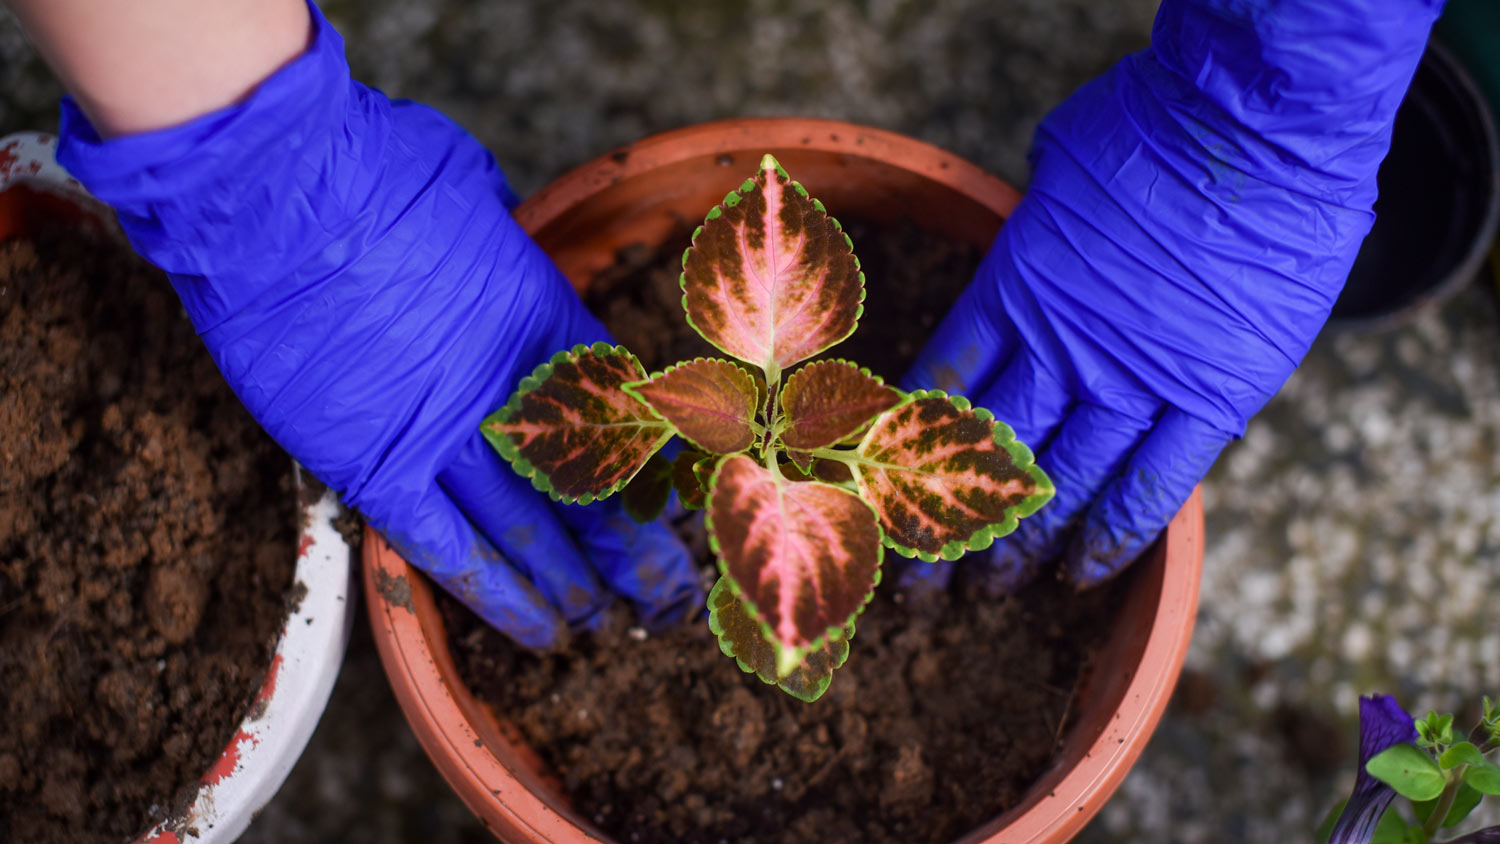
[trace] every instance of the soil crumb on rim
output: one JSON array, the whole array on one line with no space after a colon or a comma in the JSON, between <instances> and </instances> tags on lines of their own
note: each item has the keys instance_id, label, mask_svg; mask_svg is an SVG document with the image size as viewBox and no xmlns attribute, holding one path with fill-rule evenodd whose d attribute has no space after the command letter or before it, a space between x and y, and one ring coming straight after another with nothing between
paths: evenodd
<instances>
[{"instance_id":1,"label":"soil crumb on rim","mask_svg":"<svg viewBox=\"0 0 1500 844\"><path fill-rule=\"evenodd\" d=\"M405 575L393 576L383 570L375 571L377 593L390 604L403 608L410 613L415 613L412 601L412 594L410 584Z\"/></svg>"}]
</instances>

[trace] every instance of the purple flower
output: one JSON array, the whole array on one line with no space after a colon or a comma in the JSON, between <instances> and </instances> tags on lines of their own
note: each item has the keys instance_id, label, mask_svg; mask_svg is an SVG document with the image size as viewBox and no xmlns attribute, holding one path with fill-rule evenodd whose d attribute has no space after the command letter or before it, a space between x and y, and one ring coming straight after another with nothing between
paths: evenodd
<instances>
[{"instance_id":1,"label":"purple flower","mask_svg":"<svg viewBox=\"0 0 1500 844\"><path fill-rule=\"evenodd\" d=\"M1372 757L1396 744L1414 742L1418 737L1412 716L1406 713L1393 698L1387 695L1373 695L1360 698L1360 741L1359 766L1354 789L1329 838L1329 844L1368 844L1381 817L1396 794L1394 790L1367 772L1364 767Z\"/></svg>"},{"instance_id":2,"label":"purple flower","mask_svg":"<svg viewBox=\"0 0 1500 844\"><path fill-rule=\"evenodd\" d=\"M1448 844L1500 844L1500 826L1493 826L1470 833L1452 841Z\"/></svg>"}]
</instances>

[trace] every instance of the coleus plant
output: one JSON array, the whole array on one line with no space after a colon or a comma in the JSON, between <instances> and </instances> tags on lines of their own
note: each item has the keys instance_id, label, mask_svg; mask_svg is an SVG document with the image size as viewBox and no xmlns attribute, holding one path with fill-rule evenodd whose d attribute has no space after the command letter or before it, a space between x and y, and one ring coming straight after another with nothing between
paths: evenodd
<instances>
[{"instance_id":1,"label":"coleus plant","mask_svg":"<svg viewBox=\"0 0 1500 844\"><path fill-rule=\"evenodd\" d=\"M558 501L585 504L623 490L627 509L639 519L656 518L675 487L685 508L707 508L707 529L721 576L708 597L710 627L741 668L809 702L820 696L847 655L856 620L880 581L884 548L930 562L985 548L1053 497L1053 485L1009 427L965 399L938 391L901 392L852 362L832 358L803 363L851 336L863 311L864 277L849 238L823 207L768 154L757 172L710 210L683 257L682 298L688 322L704 339L736 360L698 358L649 374L629 350L602 343L560 351L524 379L506 404L483 421L483 433L516 471ZM675 434L688 443L670 462L658 453Z\"/></svg>"}]
</instances>

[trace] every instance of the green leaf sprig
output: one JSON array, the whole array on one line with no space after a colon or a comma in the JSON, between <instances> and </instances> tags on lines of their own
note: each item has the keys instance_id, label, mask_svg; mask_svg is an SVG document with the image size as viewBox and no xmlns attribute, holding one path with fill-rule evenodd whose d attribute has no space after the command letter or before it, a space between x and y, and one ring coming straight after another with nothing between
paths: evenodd
<instances>
[{"instance_id":1,"label":"green leaf sprig","mask_svg":"<svg viewBox=\"0 0 1500 844\"><path fill-rule=\"evenodd\" d=\"M1454 733L1455 715L1433 711L1411 722L1416 734L1415 741L1395 743L1369 758L1364 767L1366 773L1410 802L1410 820L1402 816L1397 805L1390 805L1371 829L1357 828L1354 834L1340 836L1332 823L1344 806L1331 815L1324 827L1335 832L1332 844L1489 844L1500 841L1500 826L1477 830L1454 838L1442 839L1443 832L1462 824L1486 797L1500 797L1500 705L1487 696L1483 697L1480 721L1465 735ZM1372 800L1370 793L1357 790L1350 802Z\"/></svg>"}]
</instances>

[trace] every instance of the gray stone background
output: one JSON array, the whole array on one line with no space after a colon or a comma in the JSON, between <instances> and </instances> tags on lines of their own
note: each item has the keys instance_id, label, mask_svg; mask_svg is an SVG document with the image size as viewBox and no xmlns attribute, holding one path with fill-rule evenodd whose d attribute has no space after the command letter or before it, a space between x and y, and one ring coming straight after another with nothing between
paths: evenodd
<instances>
[{"instance_id":1,"label":"gray stone background","mask_svg":"<svg viewBox=\"0 0 1500 844\"><path fill-rule=\"evenodd\" d=\"M1282 392L1224 455L1205 484L1208 538L1200 617L1183 684L1150 748L1080 841L1269 842L1305 840L1352 779L1359 694L1392 691L1411 711L1459 707L1500 690L1500 628L1491 609L1500 583L1500 339L1493 283L1487 279L1399 330L1376 336L1324 336ZM836 117L899 131L953 150L1021 186L1028 180L1025 155L1036 121L1074 88L1148 40L1154 0L757 0L694 2L664 0L328 0L325 11L344 34L355 75L393 95L420 99L445 111L491 147L523 195L569 167L642 135L710 119L752 114ZM253 825L245 841L458 842L487 840L483 831L435 774L396 708L361 616L337 689L316 735L282 792ZM0 19L0 132L54 128L59 89L8 18Z\"/></svg>"}]
</instances>

